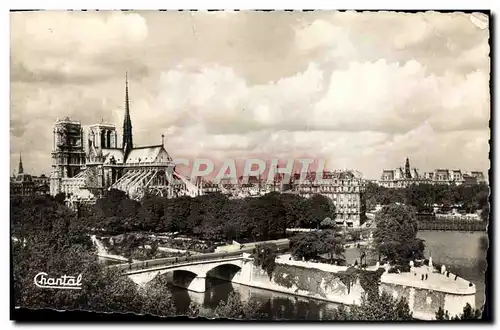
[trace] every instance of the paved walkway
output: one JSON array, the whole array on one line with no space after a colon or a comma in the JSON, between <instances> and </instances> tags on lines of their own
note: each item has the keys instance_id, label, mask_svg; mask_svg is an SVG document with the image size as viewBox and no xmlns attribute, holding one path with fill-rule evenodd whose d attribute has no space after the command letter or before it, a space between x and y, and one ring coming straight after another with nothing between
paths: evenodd
<instances>
[{"instance_id":1,"label":"paved walkway","mask_svg":"<svg viewBox=\"0 0 500 330\"><path fill-rule=\"evenodd\" d=\"M99 239L97 239L95 235L92 235L91 238L92 241L96 247L98 256L103 258L112 260L128 262L128 259L122 256L110 254L107 251L107 250L103 244Z\"/></svg>"},{"instance_id":2,"label":"paved walkway","mask_svg":"<svg viewBox=\"0 0 500 330\"><path fill-rule=\"evenodd\" d=\"M424 266L421 267L416 267L413 272L409 273L391 274L387 273L383 274L382 278L383 282L411 286L428 289L436 291L441 291L458 294L473 294L476 290L475 285L469 286L469 281L458 276L455 281L455 274L450 273L449 277L436 271L430 273L428 267ZM429 275L426 281L425 275ZM422 280L422 275L424 275L424 280Z\"/></svg>"}]
</instances>

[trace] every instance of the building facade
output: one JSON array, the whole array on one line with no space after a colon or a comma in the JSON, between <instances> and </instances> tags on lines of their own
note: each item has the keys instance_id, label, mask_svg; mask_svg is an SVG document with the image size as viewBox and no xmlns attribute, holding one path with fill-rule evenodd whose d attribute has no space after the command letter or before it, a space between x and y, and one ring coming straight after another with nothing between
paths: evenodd
<instances>
[{"instance_id":1,"label":"building facade","mask_svg":"<svg viewBox=\"0 0 500 330\"><path fill-rule=\"evenodd\" d=\"M26 196L41 195L45 195L49 194L49 178L44 175L36 176L25 173L24 172L23 164L21 155L20 155L18 167L17 174L13 174L10 180L10 194L13 196Z\"/></svg>"},{"instance_id":2,"label":"building facade","mask_svg":"<svg viewBox=\"0 0 500 330\"><path fill-rule=\"evenodd\" d=\"M405 165L406 166L388 170L383 170L380 181L378 181L378 185L388 188L405 188L412 185L425 184L435 184L456 185L482 183L485 182L484 176L482 172L475 171L467 173L457 169L436 169L431 172L425 172L421 174L416 168L410 169L409 159L407 157Z\"/></svg>"},{"instance_id":3,"label":"building facade","mask_svg":"<svg viewBox=\"0 0 500 330\"><path fill-rule=\"evenodd\" d=\"M54 196L62 192L66 193L65 189L68 184L68 179L75 177L81 172L85 164L85 153L83 139L83 129L81 123L77 121L72 121L67 116L64 120L57 119L53 130L52 161L52 169L50 179L50 194Z\"/></svg>"},{"instance_id":4,"label":"building facade","mask_svg":"<svg viewBox=\"0 0 500 330\"><path fill-rule=\"evenodd\" d=\"M292 193L307 198L317 194L323 195L331 199L332 203L335 207L335 220L338 225L353 227L358 227L366 220L366 205L364 193L365 189L365 183L360 172L346 170L344 171L323 172L322 178L316 179L316 173L312 172L303 174L304 179L302 181L300 172L295 174L290 178L286 178L284 174L276 174L274 182L267 182L267 178L260 178L255 176L251 176L246 178L240 177L236 182L228 178L221 179L219 183L215 183L207 181L200 186L203 193L212 193L219 192L233 198L258 197L273 192Z\"/></svg>"},{"instance_id":5,"label":"building facade","mask_svg":"<svg viewBox=\"0 0 500 330\"><path fill-rule=\"evenodd\" d=\"M316 179L316 173L307 173L304 180L300 181L300 174L294 175L291 185L291 191L297 193L301 196L308 198L315 194L324 195L331 199L335 207L335 220L338 225L344 225L350 227L359 227L365 220L366 205L364 196L365 186L361 173L354 171L343 171L323 172L323 178Z\"/></svg>"},{"instance_id":6,"label":"building facade","mask_svg":"<svg viewBox=\"0 0 500 330\"><path fill-rule=\"evenodd\" d=\"M428 178L424 175L420 175L418 169L410 167L410 163L407 157L404 167L400 167L395 169L383 170L380 181L378 182L381 186L389 188L405 188L411 185L418 184L427 183L431 183L431 179Z\"/></svg>"},{"instance_id":7,"label":"building facade","mask_svg":"<svg viewBox=\"0 0 500 330\"><path fill-rule=\"evenodd\" d=\"M11 196L31 196L35 194L35 183L31 175L24 173L21 154L20 156L18 167L18 171L17 175L12 175L10 182L10 192Z\"/></svg>"}]
</instances>

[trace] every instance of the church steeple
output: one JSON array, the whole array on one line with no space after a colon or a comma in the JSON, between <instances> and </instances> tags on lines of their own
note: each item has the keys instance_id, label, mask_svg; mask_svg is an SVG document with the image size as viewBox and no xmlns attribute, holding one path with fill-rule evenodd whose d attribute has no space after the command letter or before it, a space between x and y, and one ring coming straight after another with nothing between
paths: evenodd
<instances>
[{"instance_id":1,"label":"church steeple","mask_svg":"<svg viewBox=\"0 0 500 330\"><path fill-rule=\"evenodd\" d=\"M22 162L21 153L20 154L18 169L18 174L23 174L24 170L23 172L23 166Z\"/></svg>"},{"instance_id":2,"label":"church steeple","mask_svg":"<svg viewBox=\"0 0 500 330\"><path fill-rule=\"evenodd\" d=\"M123 137L122 148L124 149L124 153L125 159L133 146L132 123L131 123L129 103L128 86L128 76L126 72L125 101L125 113L123 127Z\"/></svg>"},{"instance_id":3,"label":"church steeple","mask_svg":"<svg viewBox=\"0 0 500 330\"><path fill-rule=\"evenodd\" d=\"M405 176L407 179L411 179L412 178L411 173L410 165L409 160L409 158L406 158L405 169Z\"/></svg>"}]
</instances>

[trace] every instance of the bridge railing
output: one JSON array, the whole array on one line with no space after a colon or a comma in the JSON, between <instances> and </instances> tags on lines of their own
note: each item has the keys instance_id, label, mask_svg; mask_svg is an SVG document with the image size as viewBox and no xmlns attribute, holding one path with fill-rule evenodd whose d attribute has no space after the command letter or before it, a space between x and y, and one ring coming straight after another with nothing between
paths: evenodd
<instances>
[{"instance_id":1,"label":"bridge railing","mask_svg":"<svg viewBox=\"0 0 500 330\"><path fill-rule=\"evenodd\" d=\"M128 273L126 274L135 273L139 273L153 271L168 268L172 268L186 266L195 265L201 263L208 263L220 261L227 261L238 260L243 258L243 254L239 255L235 255L215 258L204 259L200 260L180 260L177 262L165 264L165 263L157 265L152 265L147 262L146 261L144 266L139 268L132 268L132 267L120 270L123 273Z\"/></svg>"},{"instance_id":2,"label":"bridge railing","mask_svg":"<svg viewBox=\"0 0 500 330\"><path fill-rule=\"evenodd\" d=\"M114 268L122 271L122 272L149 268L153 266L166 266L178 264L183 264L192 262L203 261L222 260L237 256L238 255L242 255L244 251L238 251L237 253L233 252L227 252L204 254L181 257L172 257L168 258L156 259L125 264L113 265L109 268Z\"/></svg>"},{"instance_id":3,"label":"bridge railing","mask_svg":"<svg viewBox=\"0 0 500 330\"><path fill-rule=\"evenodd\" d=\"M240 250L209 253L180 257L173 257L141 261L130 263L114 265L108 267L117 269L123 272L133 270L145 269L154 266L165 266L177 264L182 264L192 262L203 261L218 260L225 259L240 255L244 253L252 253L255 247L254 245L247 247L240 246ZM289 242L282 242L277 245L280 250L285 250L289 247Z\"/></svg>"}]
</instances>

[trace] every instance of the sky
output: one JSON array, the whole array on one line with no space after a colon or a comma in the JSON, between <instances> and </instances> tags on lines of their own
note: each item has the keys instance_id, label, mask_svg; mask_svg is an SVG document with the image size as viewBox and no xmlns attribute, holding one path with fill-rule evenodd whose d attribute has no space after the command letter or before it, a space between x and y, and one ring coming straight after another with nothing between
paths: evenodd
<instances>
[{"instance_id":1,"label":"sky","mask_svg":"<svg viewBox=\"0 0 500 330\"><path fill-rule=\"evenodd\" d=\"M295 159L309 157L326 160L328 169L356 169L369 179L380 179L382 170L403 166L406 158L422 172L442 168L489 171L490 116L488 18L481 14L446 13L344 12L325 11L303 12L166 12L151 11L119 12L45 12L11 12L10 94L11 172L16 171L21 151L25 173L50 175L53 126L57 118L69 117L85 126L103 121L116 123L121 142L124 108L125 72L128 72L131 115L135 146L161 144L161 135L165 134L165 147L173 158L208 158L216 162L226 159L263 158Z\"/></svg>"}]
</instances>

